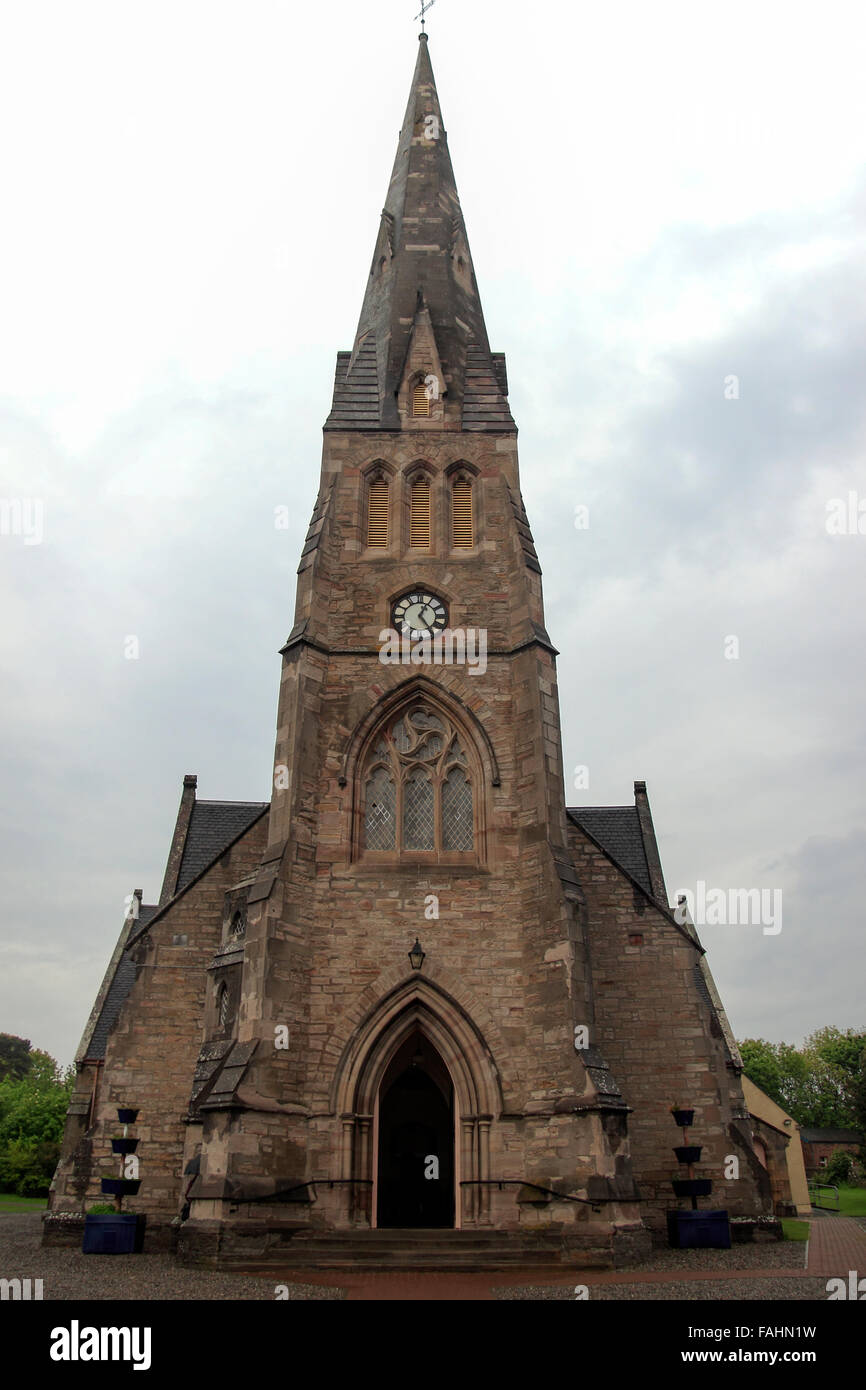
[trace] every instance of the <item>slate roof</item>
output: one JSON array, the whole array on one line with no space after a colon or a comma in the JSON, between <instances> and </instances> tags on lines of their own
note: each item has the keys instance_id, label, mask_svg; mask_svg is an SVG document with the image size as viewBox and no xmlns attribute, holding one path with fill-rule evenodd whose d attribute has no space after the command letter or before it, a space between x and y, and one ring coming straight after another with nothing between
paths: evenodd
<instances>
[{"instance_id":1,"label":"slate roof","mask_svg":"<svg viewBox=\"0 0 866 1390\"><path fill-rule=\"evenodd\" d=\"M201 874L246 830L268 809L268 803L197 801L192 809L175 896ZM137 971L132 949L126 949L121 956L86 1051L86 1059L101 1059L105 1057L108 1038L136 979ZM137 941L142 932L161 909L156 905L141 905L137 919L132 923L128 939Z\"/></svg>"},{"instance_id":2,"label":"slate roof","mask_svg":"<svg viewBox=\"0 0 866 1390\"><path fill-rule=\"evenodd\" d=\"M87 1048L87 1059L104 1059L108 1037L116 1021L121 1009L133 986L137 972L131 952L126 951L120 959ZM159 910L157 905L141 905L134 927L136 931L147 925Z\"/></svg>"},{"instance_id":3,"label":"slate roof","mask_svg":"<svg viewBox=\"0 0 866 1390\"><path fill-rule=\"evenodd\" d=\"M182 891L217 858L222 851L226 848L257 820L268 807L268 803L197 801L193 807L178 878L176 892Z\"/></svg>"},{"instance_id":4,"label":"slate roof","mask_svg":"<svg viewBox=\"0 0 866 1390\"><path fill-rule=\"evenodd\" d=\"M568 815L597 842L617 864L624 869L653 897L652 888L637 808L633 806L616 807L568 807Z\"/></svg>"}]
</instances>

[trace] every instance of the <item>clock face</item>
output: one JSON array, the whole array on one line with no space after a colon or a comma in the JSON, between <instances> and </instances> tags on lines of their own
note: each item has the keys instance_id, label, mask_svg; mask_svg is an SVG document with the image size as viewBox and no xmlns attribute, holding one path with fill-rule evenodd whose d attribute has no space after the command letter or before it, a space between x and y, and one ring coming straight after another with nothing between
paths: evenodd
<instances>
[{"instance_id":1,"label":"clock face","mask_svg":"<svg viewBox=\"0 0 866 1390\"><path fill-rule=\"evenodd\" d=\"M435 596L419 590L409 593L396 602L393 609L394 626L400 633L405 628L409 630L409 635L412 640L418 640L426 636L431 636L444 630L447 625L447 611L442 601Z\"/></svg>"}]
</instances>

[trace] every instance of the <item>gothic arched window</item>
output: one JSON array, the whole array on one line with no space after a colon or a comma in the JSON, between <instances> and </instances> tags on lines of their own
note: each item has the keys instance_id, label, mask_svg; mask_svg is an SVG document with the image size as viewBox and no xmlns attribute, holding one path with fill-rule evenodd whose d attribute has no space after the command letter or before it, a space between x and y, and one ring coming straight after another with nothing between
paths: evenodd
<instances>
[{"instance_id":1,"label":"gothic arched window","mask_svg":"<svg viewBox=\"0 0 866 1390\"><path fill-rule=\"evenodd\" d=\"M218 999L218 1019L219 1027L223 1029L227 1026L229 1019L229 996L228 989L225 983L222 983L219 990Z\"/></svg>"},{"instance_id":2,"label":"gothic arched window","mask_svg":"<svg viewBox=\"0 0 866 1390\"><path fill-rule=\"evenodd\" d=\"M393 717L375 739L366 759L362 779L364 850L413 854L425 853L473 854L476 848L475 805L473 794L473 774L460 733L445 715L420 702Z\"/></svg>"},{"instance_id":3,"label":"gothic arched window","mask_svg":"<svg viewBox=\"0 0 866 1390\"><path fill-rule=\"evenodd\" d=\"M245 937L246 927L246 923L244 914L240 910L234 914L231 926L231 940L236 942L241 940Z\"/></svg>"}]
</instances>

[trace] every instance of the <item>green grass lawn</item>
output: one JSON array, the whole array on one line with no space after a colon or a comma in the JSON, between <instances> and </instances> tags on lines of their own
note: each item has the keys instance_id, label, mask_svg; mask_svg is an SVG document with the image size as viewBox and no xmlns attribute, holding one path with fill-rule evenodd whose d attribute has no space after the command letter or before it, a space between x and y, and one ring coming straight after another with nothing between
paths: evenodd
<instances>
[{"instance_id":1,"label":"green grass lawn","mask_svg":"<svg viewBox=\"0 0 866 1390\"><path fill-rule=\"evenodd\" d=\"M809 1223L806 1221L784 1218L781 1223L785 1240L806 1242L809 1237Z\"/></svg>"},{"instance_id":2,"label":"green grass lawn","mask_svg":"<svg viewBox=\"0 0 866 1390\"><path fill-rule=\"evenodd\" d=\"M866 1216L866 1187L838 1186L839 1202L838 1211L840 1215L850 1216ZM817 1204L826 1210L837 1211L834 1194L826 1190L817 1194Z\"/></svg>"},{"instance_id":3,"label":"green grass lawn","mask_svg":"<svg viewBox=\"0 0 866 1390\"><path fill-rule=\"evenodd\" d=\"M7 1212L20 1212L34 1210L44 1210L47 1205L47 1198L26 1198L10 1193L0 1193L0 1214Z\"/></svg>"}]
</instances>

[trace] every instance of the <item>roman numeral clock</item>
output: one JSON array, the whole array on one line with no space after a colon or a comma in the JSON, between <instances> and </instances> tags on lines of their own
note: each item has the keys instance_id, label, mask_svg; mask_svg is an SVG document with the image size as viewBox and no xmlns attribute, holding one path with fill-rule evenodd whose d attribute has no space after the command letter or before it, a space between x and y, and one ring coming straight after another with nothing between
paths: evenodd
<instances>
[{"instance_id":1,"label":"roman numeral clock","mask_svg":"<svg viewBox=\"0 0 866 1390\"><path fill-rule=\"evenodd\" d=\"M425 637L432 637L446 629L448 618L447 610L443 601L436 596L422 591L413 591L396 601L392 609L393 626L401 634L408 633L410 640L419 640Z\"/></svg>"}]
</instances>

